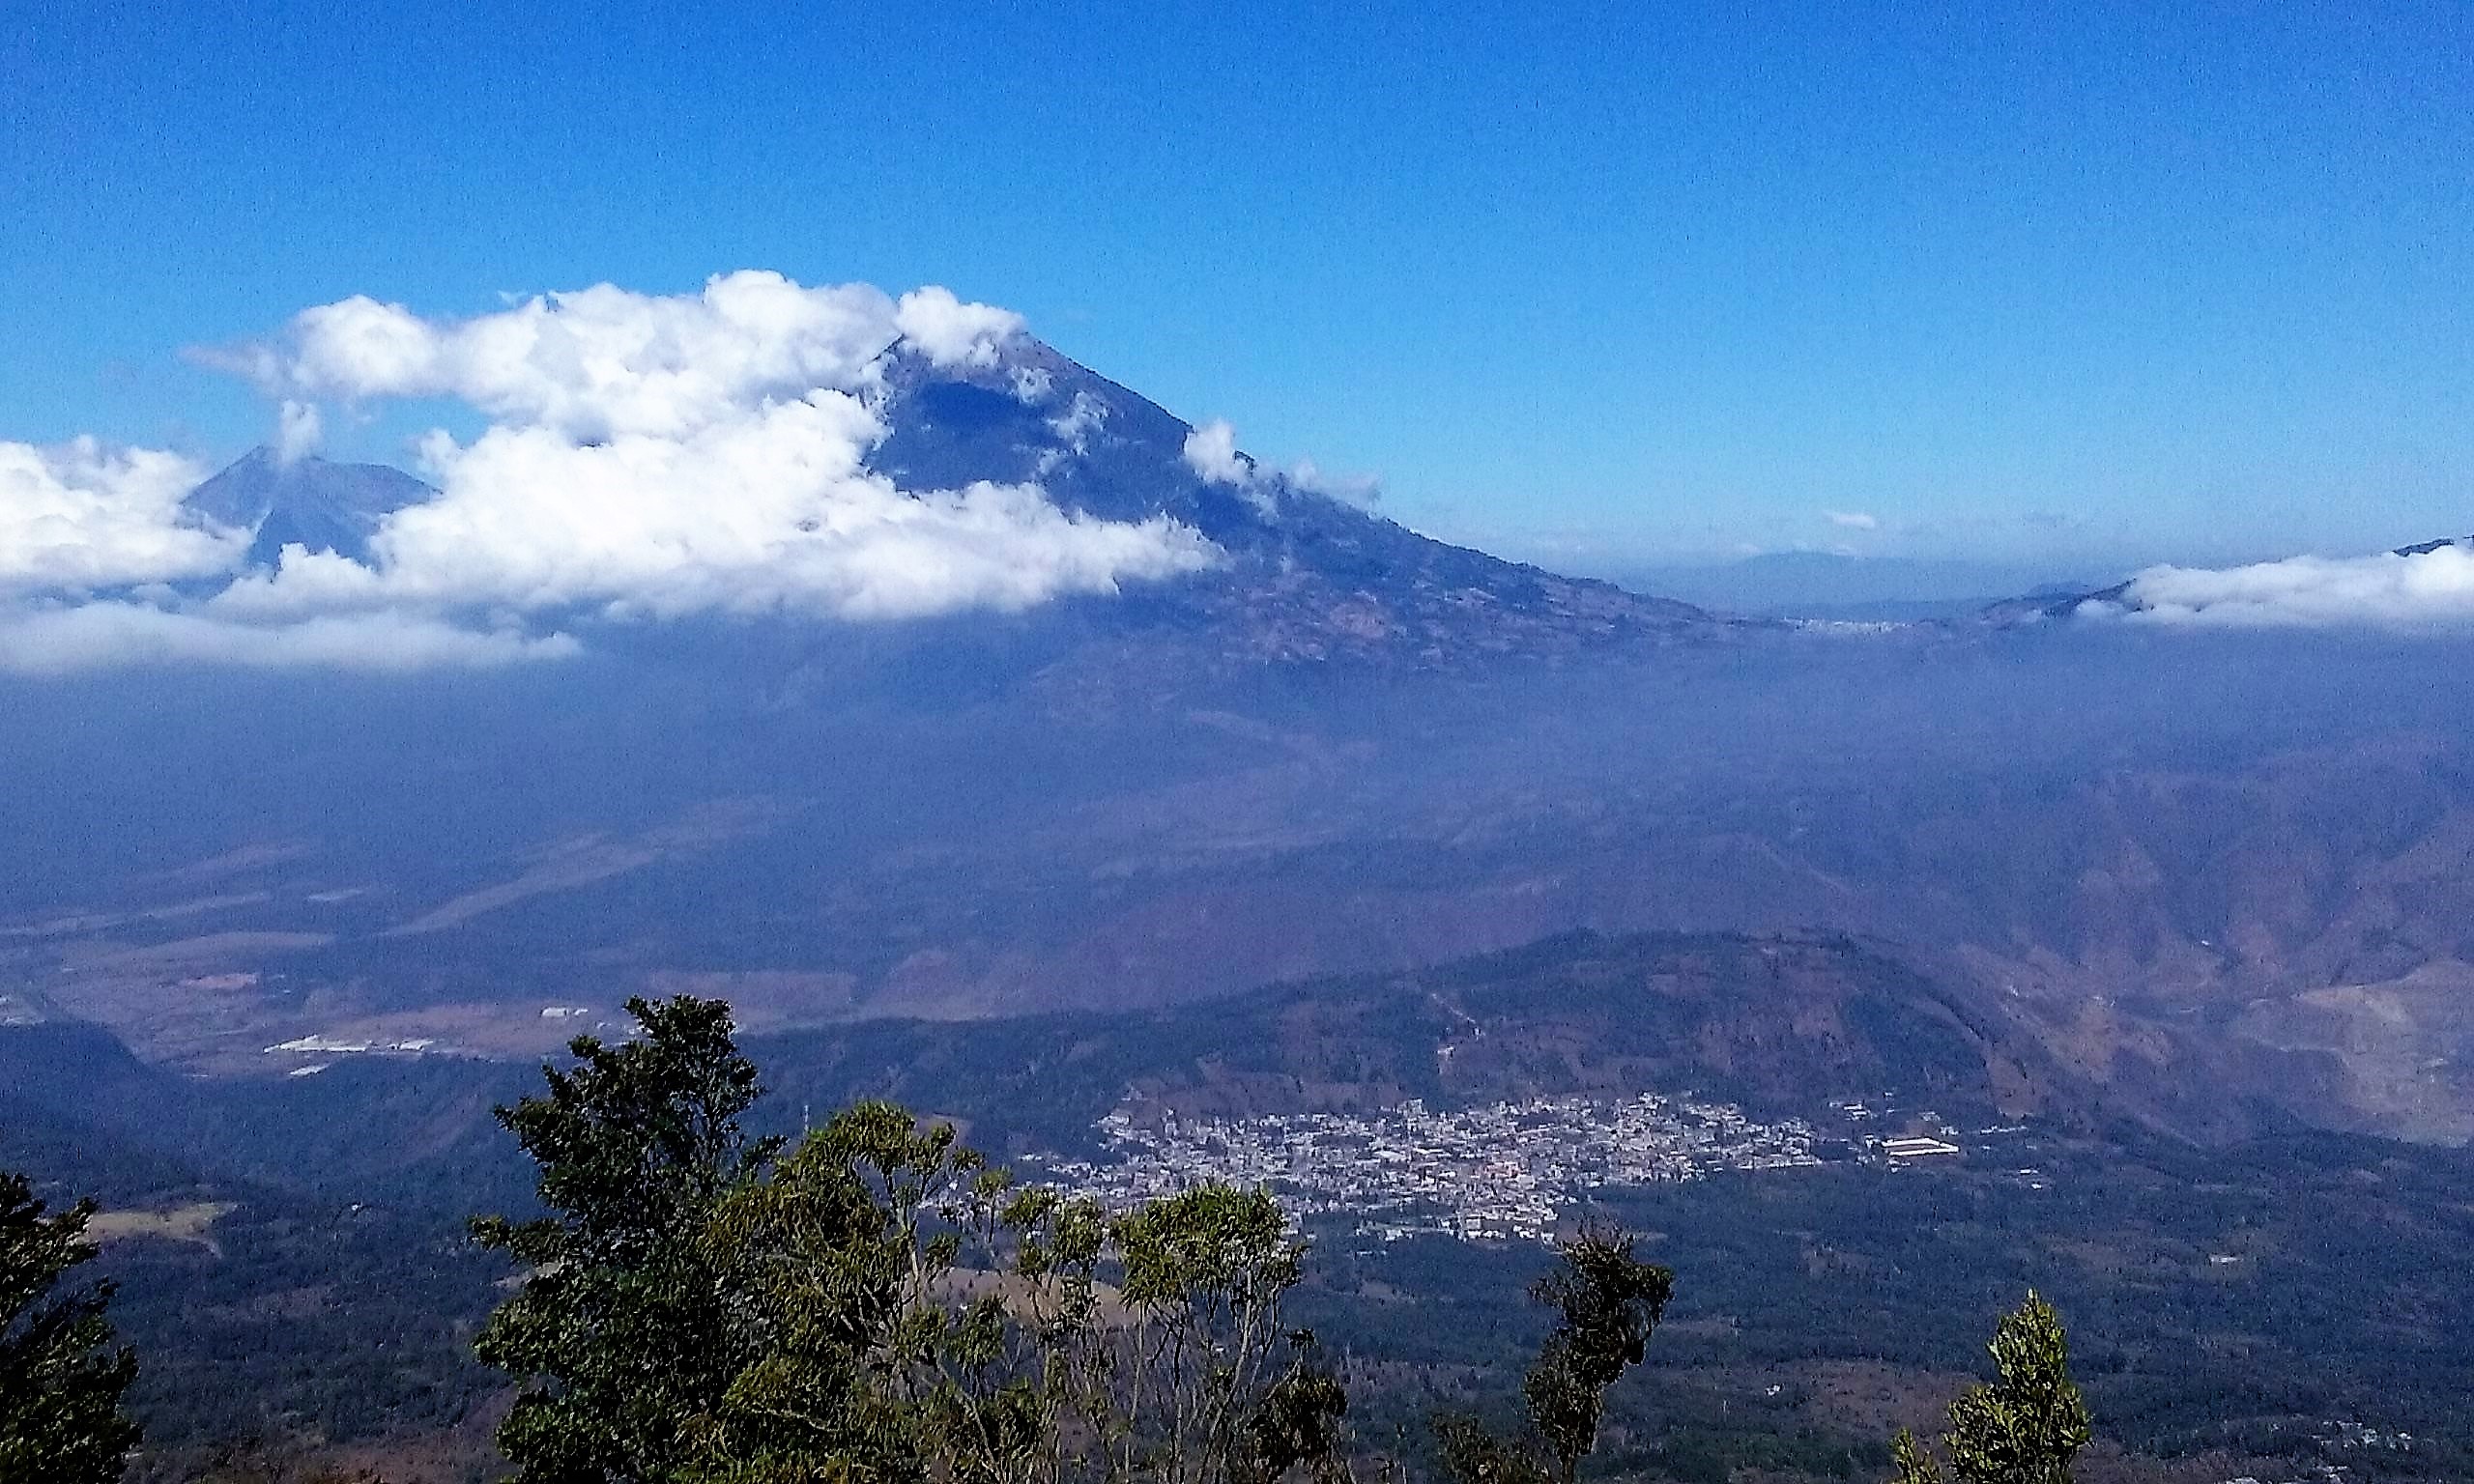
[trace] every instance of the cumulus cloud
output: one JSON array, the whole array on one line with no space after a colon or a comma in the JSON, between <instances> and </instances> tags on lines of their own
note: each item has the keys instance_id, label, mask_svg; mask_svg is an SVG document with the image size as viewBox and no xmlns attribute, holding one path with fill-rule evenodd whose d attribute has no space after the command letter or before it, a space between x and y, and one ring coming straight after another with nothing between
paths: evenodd
<instances>
[{"instance_id":1,"label":"cumulus cloud","mask_svg":"<svg viewBox=\"0 0 2474 1484\"><path fill-rule=\"evenodd\" d=\"M245 577L215 601L217 609L258 616L411 604L432 608L595 609L612 617L674 617L701 612L797 612L850 618L914 617L972 607L1019 610L1067 592L1112 592L1121 581L1162 578L1207 565L1213 552L1197 533L1166 520L1118 524L1064 513L1033 487L983 485L909 496L859 465L877 427L865 406L846 395L820 392L675 440L631 436L582 445L542 428L495 427L466 447L435 435L424 459L441 496L389 517L372 540L372 562L288 548L276 571Z\"/></svg>"},{"instance_id":2,"label":"cumulus cloud","mask_svg":"<svg viewBox=\"0 0 2474 1484\"><path fill-rule=\"evenodd\" d=\"M247 532L211 528L184 512L180 501L204 474L198 466L179 455L158 450L109 448L90 437L52 447L0 441L0 596L37 592L77 592L180 580L226 572L239 560L247 544Z\"/></svg>"},{"instance_id":3,"label":"cumulus cloud","mask_svg":"<svg viewBox=\"0 0 2474 1484\"><path fill-rule=\"evenodd\" d=\"M1223 419L1215 419L1192 428L1181 448L1187 466L1207 482L1226 485L1235 489L1266 523L1280 516L1279 492L1250 457L1236 450L1233 426Z\"/></svg>"},{"instance_id":4,"label":"cumulus cloud","mask_svg":"<svg viewBox=\"0 0 2474 1484\"><path fill-rule=\"evenodd\" d=\"M951 292L940 287L927 287L902 296L894 316L904 338L939 367L992 366L1006 342L1023 329L1023 320L1016 313L990 305L961 302Z\"/></svg>"},{"instance_id":5,"label":"cumulus cloud","mask_svg":"<svg viewBox=\"0 0 2474 1484\"><path fill-rule=\"evenodd\" d=\"M1881 523L1875 515L1866 512L1826 511L1824 515L1829 524L1840 528L1869 531L1878 529Z\"/></svg>"},{"instance_id":6,"label":"cumulus cloud","mask_svg":"<svg viewBox=\"0 0 2474 1484\"><path fill-rule=\"evenodd\" d=\"M1189 467L1205 481L1242 487L1254 483L1255 471L1252 461L1236 450L1233 426L1225 420L1214 419L1193 428L1184 442L1183 456Z\"/></svg>"},{"instance_id":7,"label":"cumulus cloud","mask_svg":"<svg viewBox=\"0 0 2474 1484\"><path fill-rule=\"evenodd\" d=\"M277 454L289 463L316 446L324 403L462 402L488 419L469 440L437 430L420 442L419 464L439 494L381 518L362 559L295 546L208 596L1 612L0 666L29 671L127 659L351 666L502 664L572 652L577 621L649 621L715 612L888 620L977 608L1009 610L1198 570L1221 556L1197 531L1165 518L1117 523L1061 510L1034 484L906 491L866 466L882 438L883 353L900 346L942 368L992 368L1023 328L1021 316L931 287L894 298L865 284L809 288L771 272L718 275L694 294L646 295L609 285L527 299L472 318L432 318L362 296L304 310L266 340L200 356L249 380L278 407ZM231 570L250 536L188 523L178 502L203 472L156 454L108 456L86 444L60 457L20 450L0 471L0 590L27 591L80 592Z\"/></svg>"},{"instance_id":8,"label":"cumulus cloud","mask_svg":"<svg viewBox=\"0 0 2474 1484\"><path fill-rule=\"evenodd\" d=\"M1226 420L1215 419L1194 427L1183 443L1183 456L1188 467L1202 479L1237 489L1267 521L1279 515L1279 496L1283 488L1365 506L1374 505L1380 499L1380 482L1369 476L1337 475L1321 470L1311 459L1301 459L1284 469L1268 468L1237 449L1234 429Z\"/></svg>"},{"instance_id":9,"label":"cumulus cloud","mask_svg":"<svg viewBox=\"0 0 2474 1484\"><path fill-rule=\"evenodd\" d=\"M2226 627L2306 627L2371 626L2411 629L2474 625L2474 547L2442 545L2431 550L2348 558L2300 557L2226 569L2157 566L2141 573L2126 585L2118 602L2095 601L2081 606L2082 615L2159 624Z\"/></svg>"},{"instance_id":10,"label":"cumulus cloud","mask_svg":"<svg viewBox=\"0 0 2474 1484\"><path fill-rule=\"evenodd\" d=\"M433 432L421 459L441 496L388 516L371 541L371 562L287 549L277 570L238 582L217 605L255 615L409 604L550 610L590 606L617 617L791 611L858 618L916 616L972 607L1019 609L1069 592L1101 592L1206 566L1214 553L1197 533L1162 518L1132 525L1065 514L1030 486L906 493L863 464L885 431L871 401L875 357L896 328L934 361L969 364L1019 330L1019 317L927 289L893 303L872 288L805 289L770 273L717 277L701 296L648 297L608 287L527 301L500 314L438 325L364 301L311 311L296 319L288 345L252 368L264 383L362 395L455 395L498 419L468 445Z\"/></svg>"},{"instance_id":11,"label":"cumulus cloud","mask_svg":"<svg viewBox=\"0 0 2474 1484\"><path fill-rule=\"evenodd\" d=\"M1045 478L1069 459L1086 455L1091 438L1105 427L1108 406L1086 391L1077 390L1068 409L1047 418L1045 423L1059 442L1041 451L1035 469L1035 477ZM1047 395L1047 376L1043 371L1037 392L1025 392L1021 377L1016 380L1017 396L1029 404Z\"/></svg>"},{"instance_id":12,"label":"cumulus cloud","mask_svg":"<svg viewBox=\"0 0 2474 1484\"><path fill-rule=\"evenodd\" d=\"M405 307L359 297L304 310L273 341L215 356L214 362L245 373L273 397L347 400L453 398L504 424L540 428L579 442L632 435L674 437L742 415L768 398L802 396L818 388L858 389L878 354L907 333L894 301L870 285L805 288L774 272L742 271L715 277L698 295L646 296L610 285L531 298L500 312L459 320L426 320ZM941 291L941 300L911 316L935 342L920 348L933 357L972 353L965 326L985 326L984 306L959 304Z\"/></svg>"}]
</instances>

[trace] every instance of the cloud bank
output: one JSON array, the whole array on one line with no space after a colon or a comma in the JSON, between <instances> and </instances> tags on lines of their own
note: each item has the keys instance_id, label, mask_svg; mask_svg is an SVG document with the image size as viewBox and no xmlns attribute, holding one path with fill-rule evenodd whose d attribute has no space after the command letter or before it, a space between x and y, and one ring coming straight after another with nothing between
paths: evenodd
<instances>
[{"instance_id":1,"label":"cloud bank","mask_svg":"<svg viewBox=\"0 0 2474 1484\"><path fill-rule=\"evenodd\" d=\"M406 668L513 663L574 652L573 626L716 614L895 620L978 608L1009 611L1198 570L1220 556L1200 534L1173 521L1111 522L1059 510L1035 484L905 491L865 464L888 430L879 416L883 354L897 347L942 368L992 368L1023 328L1021 316L929 287L895 299L865 284L808 288L769 271L717 275L696 294L646 295L609 285L527 299L496 313L444 320L361 296L303 310L268 339L199 357L252 383L277 410L277 457L289 466L317 445L327 406L461 403L488 420L468 442L437 430L420 442L418 467L440 494L380 520L364 560L290 545L271 568L238 571L253 534L201 526L180 504L204 471L167 453L0 444L0 668L34 671L127 661ZM186 591L113 592L181 581Z\"/></svg>"},{"instance_id":2,"label":"cloud bank","mask_svg":"<svg viewBox=\"0 0 2474 1484\"><path fill-rule=\"evenodd\" d=\"M204 477L201 468L175 453L139 449L113 450L86 437L53 448L0 441L0 597L44 591L73 593L186 579L228 570L247 545L247 533L211 528L185 513L181 500Z\"/></svg>"},{"instance_id":3,"label":"cloud bank","mask_svg":"<svg viewBox=\"0 0 2474 1484\"><path fill-rule=\"evenodd\" d=\"M393 612L316 617L276 625L254 625L217 615L169 610L135 602L101 601L72 607L0 613L0 671L24 674L56 674L93 669L140 665L212 665L260 670L311 669L395 672L440 668L487 668L571 656L582 648L572 637L561 633L535 638L518 632L475 630Z\"/></svg>"},{"instance_id":4,"label":"cloud bank","mask_svg":"<svg viewBox=\"0 0 2474 1484\"><path fill-rule=\"evenodd\" d=\"M2237 628L2365 626L2402 629L2430 629L2474 625L2474 548L2452 543L2426 550L2348 558L2300 557L2226 569L2157 566L2134 577L2118 601L2083 604L2081 615L2164 625Z\"/></svg>"}]
</instances>

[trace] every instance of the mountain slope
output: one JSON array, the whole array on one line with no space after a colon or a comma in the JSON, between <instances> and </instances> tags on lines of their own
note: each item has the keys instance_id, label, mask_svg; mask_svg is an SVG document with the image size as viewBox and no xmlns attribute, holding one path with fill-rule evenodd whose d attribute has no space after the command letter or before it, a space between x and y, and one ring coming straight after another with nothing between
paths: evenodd
<instances>
[{"instance_id":1,"label":"mountain slope","mask_svg":"<svg viewBox=\"0 0 2474 1484\"><path fill-rule=\"evenodd\" d=\"M869 466L909 491L1035 482L1063 509L1117 523L1167 517L1209 536L1226 558L1213 570L1033 614L1017 625L1051 630L1065 649L1098 643L1083 656L1085 670L1349 659L1413 666L1447 665L1488 656L1556 656L1628 642L1713 637L1733 627L1687 604L1637 596L1606 583L1572 579L1433 540L1286 475L1247 466L1235 478L1207 479L1185 455L1191 425L1024 335L989 365L940 368L914 353L889 350L878 364L877 411L888 431ZM288 465L261 447L199 486L187 502L203 518L255 531L247 561L272 566L288 544L368 561L372 536L387 514L433 496L428 486L391 468L304 458Z\"/></svg>"},{"instance_id":2,"label":"mountain slope","mask_svg":"<svg viewBox=\"0 0 2474 1484\"><path fill-rule=\"evenodd\" d=\"M1229 555L1222 570L1127 596L1127 616L1191 635L1206 633L1220 656L1270 661L1382 657L1441 664L1486 654L1557 654L1619 642L1712 636L1729 627L1691 605L1631 594L1610 584L1568 578L1436 541L1249 460L1242 483L1205 478L1185 456L1192 426L1029 337L1018 337L991 366L938 369L915 355L890 354L883 367L889 435L871 462L908 489L952 487L975 480L1040 483L1059 506L1109 520L1138 520L1162 513L1195 528Z\"/></svg>"},{"instance_id":3,"label":"mountain slope","mask_svg":"<svg viewBox=\"0 0 2474 1484\"><path fill-rule=\"evenodd\" d=\"M190 508L217 525L251 528L255 534L246 558L252 566L273 566L286 545L300 545L313 552L331 552L361 562L369 558L369 540L386 514L429 499L436 492L413 476L382 465L336 464L313 456L287 463L263 446L248 453L202 484L187 498Z\"/></svg>"},{"instance_id":4,"label":"mountain slope","mask_svg":"<svg viewBox=\"0 0 2474 1484\"><path fill-rule=\"evenodd\" d=\"M1199 1004L966 1021L899 1019L747 1035L773 1093L767 1119L784 1124L794 1109L883 1096L971 1122L999 1146L1073 1143L1131 1091L1188 1115L1378 1110L1416 1097L1449 1107L1548 1096L1627 1097L1646 1091L1708 1093L1782 1115L1820 1113L1830 1100L1890 1094L1962 1117L2076 1111L2076 1085L2057 1071L2027 1029L1991 998L1931 980L1884 948L1836 934L1575 933L1415 971L1311 978ZM101 1027L65 1024L0 1028L0 1116L87 1130L225 1175L310 1186L340 1181L375 1187L456 1167L497 1178L512 1167L488 1112L532 1078L527 1058L363 1058L316 1076L196 1080L139 1061Z\"/></svg>"}]
</instances>

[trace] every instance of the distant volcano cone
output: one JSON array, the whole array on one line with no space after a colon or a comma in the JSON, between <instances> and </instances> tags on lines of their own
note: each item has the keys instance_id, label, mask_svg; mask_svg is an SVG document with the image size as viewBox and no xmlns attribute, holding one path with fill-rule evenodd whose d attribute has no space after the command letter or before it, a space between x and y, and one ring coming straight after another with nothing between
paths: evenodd
<instances>
[{"instance_id":1,"label":"distant volcano cone","mask_svg":"<svg viewBox=\"0 0 2474 1484\"><path fill-rule=\"evenodd\" d=\"M216 524L251 529L256 533L247 556L250 565L273 566L288 544L366 561L371 538L386 514L433 498L437 491L412 476L386 466L338 464L311 456L286 464L271 450L260 446L209 479L187 498L188 507Z\"/></svg>"}]
</instances>

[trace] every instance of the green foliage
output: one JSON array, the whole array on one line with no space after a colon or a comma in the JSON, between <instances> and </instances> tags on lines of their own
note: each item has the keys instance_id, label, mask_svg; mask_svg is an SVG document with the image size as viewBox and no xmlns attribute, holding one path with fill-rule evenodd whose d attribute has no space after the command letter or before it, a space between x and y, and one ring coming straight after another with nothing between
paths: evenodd
<instances>
[{"instance_id":1,"label":"green foliage","mask_svg":"<svg viewBox=\"0 0 2474 1484\"><path fill-rule=\"evenodd\" d=\"M1962 1484L2070 1484L2072 1460L2091 1436L2089 1413L2068 1372L2068 1347L2057 1310L2032 1291L2020 1307L2001 1319L1990 1347L1998 1374L1995 1382L1971 1387L1949 1406L1951 1429L1943 1438L1949 1475ZM1944 1470L1911 1433L1903 1429L1892 1443L1896 1484L1942 1484Z\"/></svg>"},{"instance_id":2,"label":"green foliage","mask_svg":"<svg viewBox=\"0 0 2474 1484\"><path fill-rule=\"evenodd\" d=\"M684 1423L692 1461L678 1476L702 1484L928 1477L980 1481L1144 1480L1262 1484L1297 1472L1327 1481L1343 1475L1345 1391L1316 1361L1311 1337L1280 1328L1280 1299L1299 1277L1302 1256L1269 1195L1205 1185L1111 1220L1090 1202L1016 1186L940 1125L924 1127L895 1105L871 1101L842 1112L775 1167L733 1190L705 1228L705 1245L736 1307L742 1366L710 1411Z\"/></svg>"},{"instance_id":3,"label":"green foliage","mask_svg":"<svg viewBox=\"0 0 2474 1484\"><path fill-rule=\"evenodd\" d=\"M1626 1370L1640 1363L1673 1291L1672 1271L1638 1260L1630 1235L1591 1230L1563 1246L1560 1266L1533 1286L1532 1297L1557 1313L1557 1324L1522 1383L1532 1438L1506 1441L1467 1414L1440 1414L1433 1423L1447 1473L1463 1484L1574 1484L1580 1464L1597 1446L1607 1393Z\"/></svg>"},{"instance_id":4,"label":"green foliage","mask_svg":"<svg viewBox=\"0 0 2474 1484\"><path fill-rule=\"evenodd\" d=\"M56 1298L48 1297L64 1275L98 1253L83 1234L95 1205L86 1200L49 1217L24 1176L0 1173L0 1479L13 1484L82 1484L118 1479L139 1430L121 1412L121 1397L137 1371L132 1352L109 1349L114 1335L104 1313L114 1288L108 1281Z\"/></svg>"},{"instance_id":5,"label":"green foliage","mask_svg":"<svg viewBox=\"0 0 2474 1484\"><path fill-rule=\"evenodd\" d=\"M1122 1415L1107 1475L1169 1480L1273 1479L1299 1466L1324 1475L1339 1470L1345 1390L1318 1362L1311 1333L1282 1329L1280 1299L1300 1279L1305 1247L1287 1235L1283 1215L1270 1194L1215 1184L1196 1187L1153 1203L1114 1223L1108 1234L1123 1270L1125 1321L1121 1337L1103 1336L1093 1380L1117 1382ZM1275 1370L1284 1347L1289 1364Z\"/></svg>"},{"instance_id":6,"label":"green foliage","mask_svg":"<svg viewBox=\"0 0 2474 1484\"><path fill-rule=\"evenodd\" d=\"M1553 1484L1553 1475L1520 1443L1500 1438L1476 1417L1465 1413L1444 1413L1432 1420L1446 1475L1461 1484Z\"/></svg>"},{"instance_id":7,"label":"green foliage","mask_svg":"<svg viewBox=\"0 0 2474 1484\"><path fill-rule=\"evenodd\" d=\"M764 1176L744 1181L716 1206L702 1232L701 1244L732 1298L735 1369L707 1411L685 1423L691 1462L680 1477L712 1483L919 1475L932 1443L930 1419L960 1427L966 1419L945 1416L945 1397L916 1383L920 1369L981 1339L971 1311L953 1323L934 1298L959 1249L950 1233L923 1234L922 1223L978 1165L944 1125L921 1131L907 1114L886 1103L863 1103L835 1117Z\"/></svg>"},{"instance_id":8,"label":"green foliage","mask_svg":"<svg viewBox=\"0 0 2474 1484\"><path fill-rule=\"evenodd\" d=\"M682 998L658 1004L629 1000L641 1036L615 1048L588 1036L570 1043L580 1065L568 1072L547 1067L548 1093L497 1112L539 1167L539 1198L557 1214L518 1224L492 1216L474 1221L475 1239L531 1268L519 1293L494 1313L475 1342L481 1359L518 1377L524 1387L498 1435L524 1484L672 1479L689 1461L682 1419L709 1412L742 1363L744 1327L701 1237L721 1194L763 1166L775 1145L745 1140L737 1121L759 1094L755 1068L735 1051L727 1006Z\"/></svg>"},{"instance_id":9,"label":"green foliage","mask_svg":"<svg viewBox=\"0 0 2474 1484\"><path fill-rule=\"evenodd\" d=\"M1345 1388L1320 1362L1311 1336L1280 1326L1281 1298L1299 1280L1304 1253L1269 1194L1205 1185L1112 1220L1090 1202L1016 1186L940 1125L926 1127L892 1103L864 1102L844 1111L791 1150L744 1137L737 1121L759 1094L754 1069L735 1051L726 1006L686 999L630 1005L642 1034L618 1048L580 1038L575 1070L546 1070L549 1091L500 1114L539 1166L545 1219L475 1221L478 1240L532 1266L523 1287L483 1327L478 1352L526 1384L499 1438L525 1484L796 1484L926 1478L1003 1484L1158 1481L1162 1484L1265 1484L1297 1474L1330 1484L1346 1476Z\"/></svg>"},{"instance_id":10,"label":"green foliage","mask_svg":"<svg viewBox=\"0 0 2474 1484\"><path fill-rule=\"evenodd\" d=\"M1625 1370L1639 1363L1673 1290L1673 1275L1668 1270L1637 1261L1630 1236L1589 1232L1564 1249L1562 1267L1539 1279L1533 1296L1558 1312L1558 1325L1523 1384L1533 1420L1552 1450L1566 1483L1576 1477L1578 1464L1596 1445L1606 1393Z\"/></svg>"}]
</instances>

